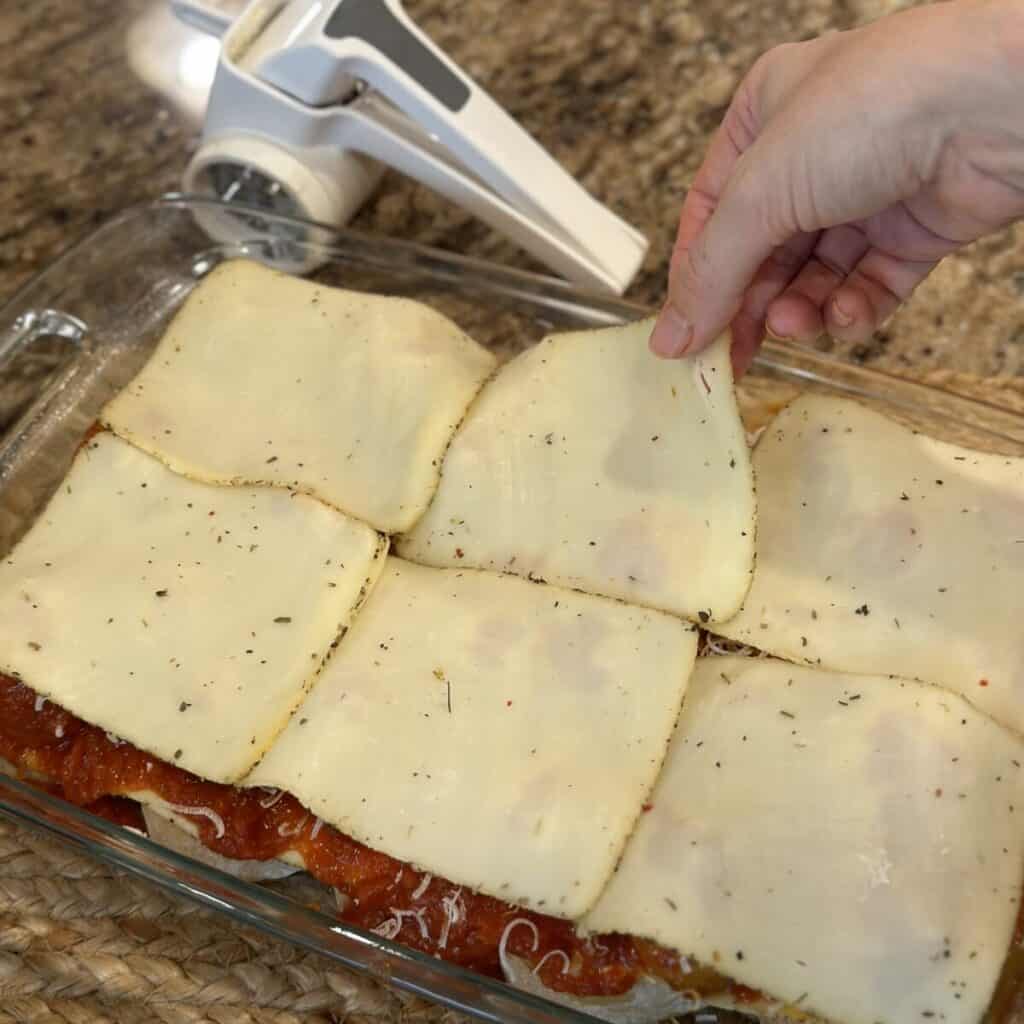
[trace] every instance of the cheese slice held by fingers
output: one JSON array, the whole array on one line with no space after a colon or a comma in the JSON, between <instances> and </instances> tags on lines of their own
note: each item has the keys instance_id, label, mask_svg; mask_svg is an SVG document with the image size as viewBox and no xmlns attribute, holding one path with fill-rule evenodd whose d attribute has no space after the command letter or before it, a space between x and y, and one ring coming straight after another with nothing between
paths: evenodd
<instances>
[{"instance_id":1,"label":"cheese slice held by fingers","mask_svg":"<svg viewBox=\"0 0 1024 1024\"><path fill-rule=\"evenodd\" d=\"M650 320L621 327L552 336L503 367L482 392L450 446L435 500L415 528L397 542L402 557L437 566L467 565L523 575L664 610L701 622L728 618L740 608L753 568L755 501L744 431L737 410L726 338L693 359L664 362L647 351Z\"/></svg>"},{"instance_id":2,"label":"cheese slice held by fingers","mask_svg":"<svg viewBox=\"0 0 1024 1024\"><path fill-rule=\"evenodd\" d=\"M100 433L81 450L56 495L28 533L0 565L0 667L69 711L170 763L217 782L235 782L250 769L284 725L314 679L326 655L382 566L384 542L374 531L311 498L274 489L212 487L175 474L158 461L109 433Z\"/></svg>"},{"instance_id":3,"label":"cheese slice held by fingers","mask_svg":"<svg viewBox=\"0 0 1024 1024\"><path fill-rule=\"evenodd\" d=\"M562 917L576 917L589 908L607 880L661 765L696 652L695 630L671 616L505 576L476 571L436 570L390 558L378 584L312 691L246 783L285 789L321 818L374 849L493 896Z\"/></svg>"},{"instance_id":4,"label":"cheese slice held by fingers","mask_svg":"<svg viewBox=\"0 0 1024 1024\"><path fill-rule=\"evenodd\" d=\"M699 659L662 774L615 875L585 924L590 929L643 935L695 956L736 980L806 1012L851 1024L932 1019L973 1024L983 1017L1008 951L1020 905L1024 839L1024 741L946 691L915 682L826 672L767 659L717 658Z\"/></svg>"},{"instance_id":5,"label":"cheese slice held by fingers","mask_svg":"<svg viewBox=\"0 0 1024 1024\"><path fill-rule=\"evenodd\" d=\"M103 420L112 430L162 459L177 471L214 483L269 483L308 492L387 533L408 528L423 512L437 484L441 457L466 408L495 365L494 357L443 316L416 302L334 289L298 279L247 261L230 261L214 270L187 300L141 373L104 411Z\"/></svg>"},{"instance_id":6,"label":"cheese slice held by fingers","mask_svg":"<svg viewBox=\"0 0 1024 1024\"><path fill-rule=\"evenodd\" d=\"M741 613L715 631L785 658L845 671L887 673L924 680L954 690L1003 723L1024 732L1024 633L1020 620L1024 582L1024 459L981 453L920 436L857 403L837 398L801 397L779 415L759 441L753 459L760 488L756 573Z\"/></svg>"}]
</instances>

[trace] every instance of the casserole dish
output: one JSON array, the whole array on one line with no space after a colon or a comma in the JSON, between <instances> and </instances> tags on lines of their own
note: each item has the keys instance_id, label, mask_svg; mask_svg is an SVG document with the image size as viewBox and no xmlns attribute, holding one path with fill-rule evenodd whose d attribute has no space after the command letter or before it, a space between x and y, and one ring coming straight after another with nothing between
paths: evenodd
<instances>
[{"instance_id":1,"label":"casserole dish","mask_svg":"<svg viewBox=\"0 0 1024 1024\"><path fill-rule=\"evenodd\" d=\"M304 266L317 280L351 289L412 297L444 313L480 342L505 357L552 330L607 325L646 314L645 308L580 292L554 280L495 267L403 243L371 238L203 200L172 197L125 213L79 244L18 293L0 312L0 428L0 544L5 552L19 539L63 476L83 436L101 409L138 372L174 314L207 272L227 258L244 257L286 267ZM21 783L0 777L0 812L255 927L448 1006L488 1020L561 1021L586 1019L583 1015L407 949L380 936L339 923L326 902L322 909L311 908L308 884L282 882L274 889L249 885L194 862ZM900 421L944 440L1010 455L1024 455L1024 418L1000 409L780 345L768 345L740 390L749 409L772 409L802 391L851 395ZM202 226L217 218L230 218L246 240L230 246L212 244Z\"/></svg>"}]
</instances>

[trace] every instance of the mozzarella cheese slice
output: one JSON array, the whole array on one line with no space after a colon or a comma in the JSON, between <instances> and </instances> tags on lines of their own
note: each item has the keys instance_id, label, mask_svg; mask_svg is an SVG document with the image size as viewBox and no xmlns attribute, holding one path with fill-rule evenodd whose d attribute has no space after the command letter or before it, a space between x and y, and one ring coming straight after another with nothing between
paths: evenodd
<instances>
[{"instance_id":1,"label":"mozzarella cheese slice","mask_svg":"<svg viewBox=\"0 0 1024 1024\"><path fill-rule=\"evenodd\" d=\"M552 336L507 364L485 388L448 449L436 498L416 527L398 542L398 553L414 561L439 566L465 565L512 572L665 610L700 622L728 618L740 608L753 568L755 501L744 431L738 415L726 338L696 358L668 363L648 353L649 321L622 327Z\"/></svg>"},{"instance_id":2,"label":"mozzarella cheese slice","mask_svg":"<svg viewBox=\"0 0 1024 1024\"><path fill-rule=\"evenodd\" d=\"M852 1024L924 1020L977 1022L988 1004L1010 943L1020 900L1024 804L1024 741L942 689L886 677L834 674L760 658L699 659L663 772L609 887L585 923L594 930L639 933L698 957L742 983L823 1017Z\"/></svg>"},{"instance_id":3,"label":"mozzarella cheese slice","mask_svg":"<svg viewBox=\"0 0 1024 1024\"><path fill-rule=\"evenodd\" d=\"M327 652L383 564L381 540L375 532L311 498L274 489L213 487L176 475L154 459L110 434L99 434L82 450L47 509L0 567L0 667L68 710L170 763L217 782L237 782L267 748L314 679Z\"/></svg>"},{"instance_id":4,"label":"mozzarella cheese slice","mask_svg":"<svg viewBox=\"0 0 1024 1024\"><path fill-rule=\"evenodd\" d=\"M246 783L287 789L324 820L373 848L474 889L552 914L576 918L592 904L609 876L660 767L695 655L696 637L692 628L669 616L551 587L477 571L436 570L390 559L378 585L312 691Z\"/></svg>"},{"instance_id":5,"label":"mozzarella cheese slice","mask_svg":"<svg viewBox=\"0 0 1024 1024\"><path fill-rule=\"evenodd\" d=\"M895 674L941 685L961 694L1001 722L1024 732L1024 634L1017 615L1024 589L1024 459L979 453L921 436L852 401L810 396L795 401L768 428L755 450L754 464L759 486L757 569L741 614L715 631L785 658L846 671Z\"/></svg>"},{"instance_id":6,"label":"mozzarella cheese slice","mask_svg":"<svg viewBox=\"0 0 1024 1024\"><path fill-rule=\"evenodd\" d=\"M494 357L441 315L415 302L327 288L245 261L231 261L214 270L189 297L139 376L105 409L102 419L111 429L189 476L215 483L268 483L308 492L385 532L409 528L424 510L436 486L441 457L466 408L495 365Z\"/></svg>"}]
</instances>

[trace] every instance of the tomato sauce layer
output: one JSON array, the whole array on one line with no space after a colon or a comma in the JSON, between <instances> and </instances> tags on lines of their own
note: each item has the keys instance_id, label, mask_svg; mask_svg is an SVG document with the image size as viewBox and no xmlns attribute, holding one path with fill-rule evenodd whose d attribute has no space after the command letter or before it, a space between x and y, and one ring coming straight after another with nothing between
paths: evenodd
<instances>
[{"instance_id":1,"label":"tomato sauce layer","mask_svg":"<svg viewBox=\"0 0 1024 1024\"><path fill-rule=\"evenodd\" d=\"M129 795L149 789L194 823L204 846L228 858L268 860L290 851L299 854L312 877L338 890L341 919L483 974L502 979L499 951L504 939L506 952L527 962L550 988L580 997L624 994L643 976L660 978L676 989L702 996L727 995L739 1005L761 1002L761 993L731 981L713 968L683 958L653 942L625 935L578 936L572 923L525 910L454 885L366 847L318 819L288 793L260 788L245 789L208 782L147 754L41 698L17 680L0 674L0 755L27 775L46 778L45 788L118 824L144 828L139 805ZM1024 1009L1024 907L985 1022L1015 1021Z\"/></svg>"},{"instance_id":2,"label":"tomato sauce layer","mask_svg":"<svg viewBox=\"0 0 1024 1024\"><path fill-rule=\"evenodd\" d=\"M625 993L642 975L659 977L677 989L707 994L726 992L743 1002L759 999L758 994L730 982L713 969L693 964L650 941L619 935L580 937L570 922L523 910L425 873L362 845L317 818L288 793L260 788L244 789L205 781L149 755L52 704L15 679L0 674L0 754L27 775L43 776L62 797L122 824L141 826L137 805L123 798L148 789L193 823L204 846L228 858L268 860L291 851L299 855L313 878L338 890L342 919L478 972L501 978L499 947L537 968L540 979L551 988L580 996L606 996Z\"/></svg>"}]
</instances>

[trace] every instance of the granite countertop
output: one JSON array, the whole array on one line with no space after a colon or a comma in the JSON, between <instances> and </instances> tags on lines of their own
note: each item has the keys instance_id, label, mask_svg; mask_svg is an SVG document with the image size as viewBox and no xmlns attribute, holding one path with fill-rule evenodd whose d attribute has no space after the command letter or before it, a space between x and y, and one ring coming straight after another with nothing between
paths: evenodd
<instances>
[{"instance_id":1,"label":"granite countertop","mask_svg":"<svg viewBox=\"0 0 1024 1024\"><path fill-rule=\"evenodd\" d=\"M904 5L892 0L787 0L771 5L748 0L658 0L647 3L613 4L598 0L407 0L410 14L597 196L652 239L651 251L628 297L651 303L659 301L681 196L738 80L760 52L774 44L856 24ZM144 0L5 0L0 16L0 127L5 144L0 154L0 301L93 226L125 206L179 188L181 171L195 143L194 134L162 100L136 80L124 56L126 28L149 6ZM843 348L842 355L885 369L918 373L939 367L985 375L1024 376L1024 227L1019 225L948 260L898 316L870 344ZM355 226L527 267L529 260L468 215L395 175L387 176L375 200L358 215Z\"/></svg>"}]
</instances>

